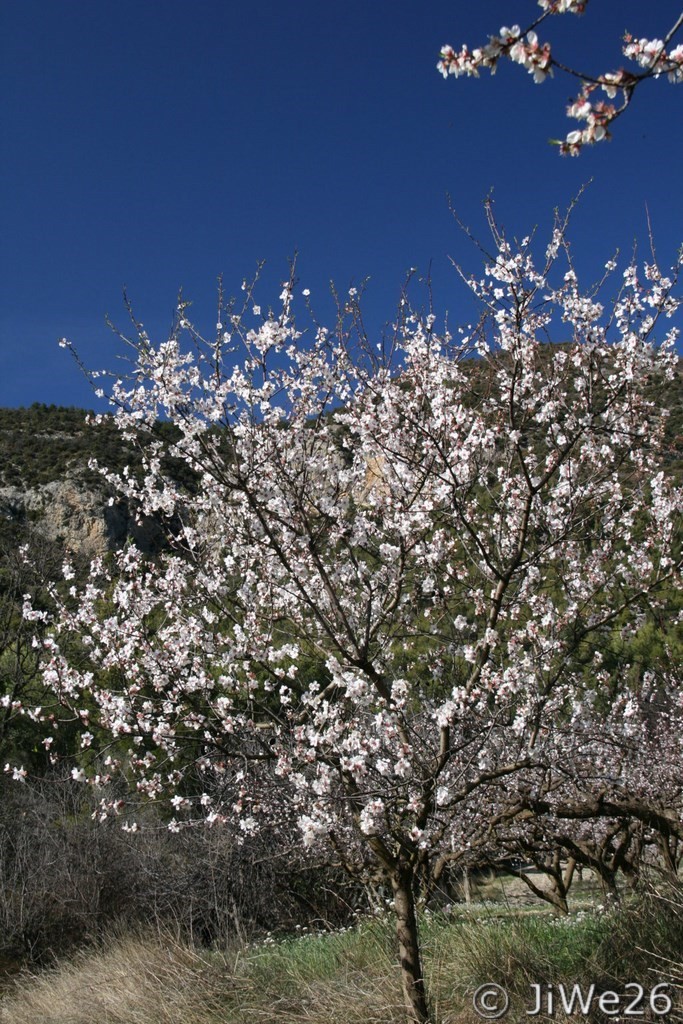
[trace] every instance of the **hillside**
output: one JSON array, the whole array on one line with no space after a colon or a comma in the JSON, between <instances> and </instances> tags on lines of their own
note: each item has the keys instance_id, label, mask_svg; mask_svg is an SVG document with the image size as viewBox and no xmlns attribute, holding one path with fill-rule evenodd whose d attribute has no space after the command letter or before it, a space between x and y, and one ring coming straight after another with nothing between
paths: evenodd
<instances>
[{"instance_id":1,"label":"hillside","mask_svg":"<svg viewBox=\"0 0 683 1024\"><path fill-rule=\"evenodd\" d=\"M89 555L118 547L132 534L143 548L154 550L162 540L151 523L142 530L133 523L127 509L119 503L108 505L109 494L98 472L88 465L92 459L113 470L122 470L127 464L134 471L140 464L140 454L133 445L124 443L112 419L106 418L98 425L88 422L89 413L81 409L36 403L27 408L0 408L0 519L3 523L42 522L41 532ZM649 388L649 395L668 411L667 446L670 469L678 475L683 471L683 360L680 360L675 380ZM196 483L191 473L179 460L168 460L167 470L190 489ZM167 423L159 423L155 429L160 437L172 440L175 428ZM476 393L477 366L473 364L473 393Z\"/></svg>"},{"instance_id":2,"label":"hillside","mask_svg":"<svg viewBox=\"0 0 683 1024\"><path fill-rule=\"evenodd\" d=\"M133 444L125 444L111 417L96 425L88 421L92 414L85 410L36 403L27 408L0 409L0 519L4 531L33 524L51 540L60 542L70 549L90 557L120 546L131 536L143 550L156 551L163 540L159 525L149 520L141 525L133 521L126 506L119 501L109 504L111 491L91 463L93 459L112 470L120 471L127 465L134 471L140 466L140 454ZM178 460L169 460L168 470L188 486L192 485L192 476ZM160 436L173 437L173 428L168 424L159 424L156 428Z\"/></svg>"}]
</instances>

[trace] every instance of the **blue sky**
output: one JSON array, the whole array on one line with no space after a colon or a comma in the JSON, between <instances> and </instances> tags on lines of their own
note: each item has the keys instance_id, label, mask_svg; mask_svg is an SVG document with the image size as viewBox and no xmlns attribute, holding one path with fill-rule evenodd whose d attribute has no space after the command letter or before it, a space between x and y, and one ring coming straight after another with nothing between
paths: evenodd
<instances>
[{"instance_id":1,"label":"blue sky","mask_svg":"<svg viewBox=\"0 0 683 1024\"><path fill-rule=\"evenodd\" d=\"M116 345L104 322L105 313L125 324L121 295L124 284L150 335L161 336L169 326L179 287L193 303L192 317L211 332L215 323L216 279L222 273L227 293L236 292L261 259L267 260L261 296L274 302L296 251L301 288L310 287L314 306L326 316L330 278L343 290L370 277L364 305L373 332L392 317L408 267L432 273L437 310L456 324L471 314L449 257L476 271L481 259L453 222L446 198L477 235L486 236L482 202L493 188L498 218L509 233L546 235L556 206L564 209L583 183L593 179L573 219L572 236L579 271L590 281L617 246L627 257L636 239L647 256L647 207L661 263L670 263L683 236L681 169L683 165L683 87L660 81L645 84L614 131L615 138L575 159L560 158L546 141L576 127L563 112L577 85L562 76L539 87L520 69L502 65L494 78L443 80L434 69L442 43L479 45L504 24L530 24L538 10L535 0L431 0L348 0L344 3L210 0L3 0L0 17L2 98L0 242L0 406L41 402L94 407L92 392L56 339L67 335L92 368L113 366ZM543 27L558 56L590 73L620 67L619 39L626 28L637 36L663 36L680 14L680 0L592 0L584 17L559 16Z\"/></svg>"}]
</instances>

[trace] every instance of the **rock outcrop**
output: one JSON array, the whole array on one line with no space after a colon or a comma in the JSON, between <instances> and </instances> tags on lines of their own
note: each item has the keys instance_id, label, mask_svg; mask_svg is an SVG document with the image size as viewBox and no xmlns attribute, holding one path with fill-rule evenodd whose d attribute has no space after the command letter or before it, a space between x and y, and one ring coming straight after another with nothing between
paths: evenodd
<instances>
[{"instance_id":1,"label":"rock outcrop","mask_svg":"<svg viewBox=\"0 0 683 1024\"><path fill-rule=\"evenodd\" d=\"M68 478L24 491L13 487L0 487L0 516L15 523L30 522L49 540L57 542L66 550L88 559L122 547L130 539L143 551L151 554L159 551L163 543L163 534L159 523L149 517L139 523L129 512L125 504L119 501L110 504L106 493L84 487L78 480Z\"/></svg>"}]
</instances>

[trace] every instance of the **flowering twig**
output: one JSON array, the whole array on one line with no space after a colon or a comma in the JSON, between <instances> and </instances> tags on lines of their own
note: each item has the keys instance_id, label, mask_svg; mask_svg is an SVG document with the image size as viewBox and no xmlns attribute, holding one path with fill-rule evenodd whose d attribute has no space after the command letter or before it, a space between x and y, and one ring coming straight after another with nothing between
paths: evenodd
<instances>
[{"instance_id":1,"label":"flowering twig","mask_svg":"<svg viewBox=\"0 0 683 1024\"><path fill-rule=\"evenodd\" d=\"M638 64L643 70L635 73L622 68L614 72L607 72L594 76L577 71L560 62L552 53L549 42L541 43L535 30L549 15L570 13L582 14L589 0L538 0L544 12L524 31L517 25L501 27L498 35L491 36L487 45L470 50L465 43L457 53L449 44L442 48L437 68L444 77L465 75L478 77L480 69L484 68L495 74L499 60L504 57L526 68L538 85L553 75L554 68L580 79L582 86L580 93L567 108L567 115L584 123L583 127L569 132L564 140L551 140L563 155L578 156L583 146L610 139L610 126L628 107L636 87L648 78L657 78L665 74L674 85L683 82L683 45L667 50L669 44L683 24L683 12L663 39L635 39L629 32L624 35L623 55ZM620 95L620 105L590 98L597 89L603 90L610 101Z\"/></svg>"}]
</instances>

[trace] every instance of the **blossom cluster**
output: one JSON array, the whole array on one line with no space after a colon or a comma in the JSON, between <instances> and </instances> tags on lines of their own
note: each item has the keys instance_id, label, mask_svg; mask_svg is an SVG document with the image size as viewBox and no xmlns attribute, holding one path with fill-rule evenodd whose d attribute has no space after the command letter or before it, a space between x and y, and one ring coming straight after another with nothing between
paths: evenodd
<instances>
[{"instance_id":1,"label":"blossom cluster","mask_svg":"<svg viewBox=\"0 0 683 1024\"><path fill-rule=\"evenodd\" d=\"M584 13L588 0L538 0L538 5L543 8L546 12L553 14L558 14L569 13L580 14Z\"/></svg>"},{"instance_id":2,"label":"blossom cluster","mask_svg":"<svg viewBox=\"0 0 683 1024\"><path fill-rule=\"evenodd\" d=\"M683 44L667 52L664 42L658 39L635 39L627 32L623 52L626 57L637 62L644 71L640 76L624 69L599 75L595 80L584 82L580 94L567 108L567 116L586 122L585 127L570 132L560 147L560 153L577 156L583 146L609 138L609 125L628 107L635 86L645 77L658 77L665 73L672 84L683 83ZM622 99L620 107L600 101L591 101L590 96L599 88L613 100L620 91Z\"/></svg>"},{"instance_id":3,"label":"blossom cluster","mask_svg":"<svg viewBox=\"0 0 683 1024\"><path fill-rule=\"evenodd\" d=\"M665 74L672 83L680 84L683 80L683 43L668 52L665 44L662 40L634 39L630 34L626 34L623 51L625 56L635 61L650 74L655 77Z\"/></svg>"},{"instance_id":4,"label":"blossom cluster","mask_svg":"<svg viewBox=\"0 0 683 1024\"><path fill-rule=\"evenodd\" d=\"M532 30L523 35L518 24L511 27L503 26L498 34L490 37L489 43L482 47L471 50L465 45L457 53L449 44L442 48L437 68L445 78L453 74L456 78L464 75L478 77L480 67L494 72L501 57L507 57L514 63L522 65L534 77L534 81L540 84L552 71L552 58L549 43L539 43L537 34Z\"/></svg>"}]
</instances>

